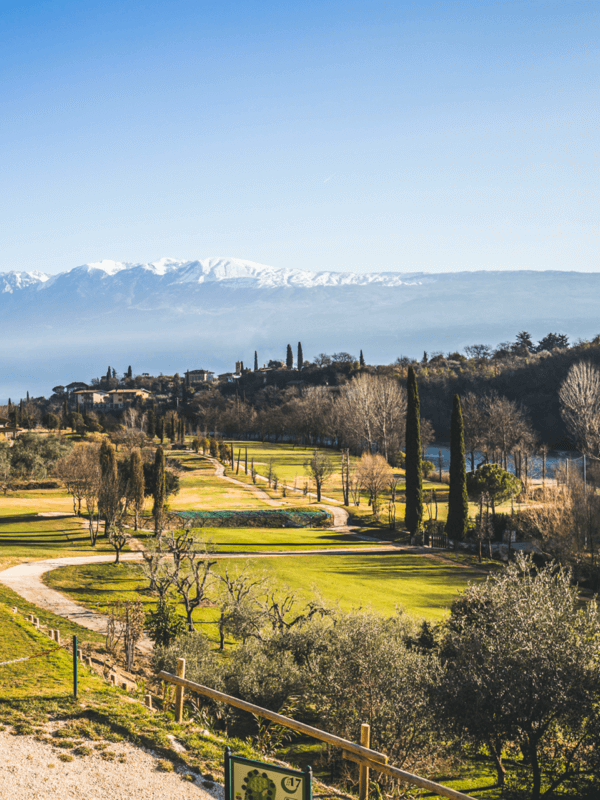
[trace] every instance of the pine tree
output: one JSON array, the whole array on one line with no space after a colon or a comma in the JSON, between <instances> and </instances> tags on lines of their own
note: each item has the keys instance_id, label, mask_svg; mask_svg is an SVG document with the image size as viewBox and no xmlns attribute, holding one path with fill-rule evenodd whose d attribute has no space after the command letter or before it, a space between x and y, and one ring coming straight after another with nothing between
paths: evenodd
<instances>
[{"instance_id":1,"label":"pine tree","mask_svg":"<svg viewBox=\"0 0 600 800\"><path fill-rule=\"evenodd\" d=\"M414 369L411 365L408 370L407 394L406 441L406 503L405 524L412 536L416 535L421 525L423 514L422 468L421 449L420 424L420 404L416 377Z\"/></svg>"},{"instance_id":2,"label":"pine tree","mask_svg":"<svg viewBox=\"0 0 600 800\"><path fill-rule=\"evenodd\" d=\"M297 367L298 371L302 371L304 361L303 360L303 354L301 342L298 342L297 357Z\"/></svg>"},{"instance_id":3,"label":"pine tree","mask_svg":"<svg viewBox=\"0 0 600 800\"><path fill-rule=\"evenodd\" d=\"M257 351L255 351L254 354L254 370L255 372L258 371L258 362Z\"/></svg>"},{"instance_id":4,"label":"pine tree","mask_svg":"<svg viewBox=\"0 0 600 800\"><path fill-rule=\"evenodd\" d=\"M293 354L292 349L290 344L287 345L286 362L286 366L289 370L293 369Z\"/></svg>"},{"instance_id":5,"label":"pine tree","mask_svg":"<svg viewBox=\"0 0 600 800\"><path fill-rule=\"evenodd\" d=\"M160 532L162 525L162 521L165 499L165 460L163 447L159 446L156 451L155 462L154 489L153 496L154 500L153 513L155 521L155 536Z\"/></svg>"},{"instance_id":6,"label":"pine tree","mask_svg":"<svg viewBox=\"0 0 600 800\"><path fill-rule=\"evenodd\" d=\"M364 358L362 348L360 351L359 363L360 367L364 367L365 365L365 360Z\"/></svg>"},{"instance_id":7,"label":"pine tree","mask_svg":"<svg viewBox=\"0 0 600 800\"><path fill-rule=\"evenodd\" d=\"M450 462L450 477L448 515L446 529L447 535L456 542L461 541L465 538L468 527L468 502L466 472L463 419L459 395L454 395L451 422Z\"/></svg>"},{"instance_id":8,"label":"pine tree","mask_svg":"<svg viewBox=\"0 0 600 800\"><path fill-rule=\"evenodd\" d=\"M133 506L134 512L134 530L138 531L139 514L144 505L145 487L143 465L140 449L136 448L132 452L130 457L128 483L129 483L129 496Z\"/></svg>"}]
</instances>

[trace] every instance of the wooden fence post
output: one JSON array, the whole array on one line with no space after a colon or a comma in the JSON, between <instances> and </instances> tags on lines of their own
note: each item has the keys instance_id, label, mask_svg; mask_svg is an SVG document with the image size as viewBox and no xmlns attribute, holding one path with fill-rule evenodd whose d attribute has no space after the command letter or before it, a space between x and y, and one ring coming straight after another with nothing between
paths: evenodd
<instances>
[{"instance_id":1,"label":"wooden fence post","mask_svg":"<svg viewBox=\"0 0 600 800\"><path fill-rule=\"evenodd\" d=\"M177 723L181 723L183 719L184 687L178 685L176 689L175 712L175 720ZM185 673L186 663L185 659L177 659L177 676L181 678L185 678Z\"/></svg>"},{"instance_id":2,"label":"wooden fence post","mask_svg":"<svg viewBox=\"0 0 600 800\"><path fill-rule=\"evenodd\" d=\"M359 800L368 800L369 786L369 768L362 765L359 768ZM360 742L362 747L370 748L370 725L365 723L361 724L361 738Z\"/></svg>"}]
</instances>

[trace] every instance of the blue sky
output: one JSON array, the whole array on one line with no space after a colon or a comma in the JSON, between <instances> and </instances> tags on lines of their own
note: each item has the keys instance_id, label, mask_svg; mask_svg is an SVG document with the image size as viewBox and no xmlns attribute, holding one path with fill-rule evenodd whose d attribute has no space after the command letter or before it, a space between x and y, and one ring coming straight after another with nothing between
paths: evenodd
<instances>
[{"instance_id":1,"label":"blue sky","mask_svg":"<svg viewBox=\"0 0 600 800\"><path fill-rule=\"evenodd\" d=\"M598 53L600 5L596 0L458 0L406 2L336 2L192 1L0 0L0 167L1 271L20 269L56 272L102 258L130 261L234 255L278 267L366 271L433 271L519 269L598 270Z\"/></svg>"}]
</instances>

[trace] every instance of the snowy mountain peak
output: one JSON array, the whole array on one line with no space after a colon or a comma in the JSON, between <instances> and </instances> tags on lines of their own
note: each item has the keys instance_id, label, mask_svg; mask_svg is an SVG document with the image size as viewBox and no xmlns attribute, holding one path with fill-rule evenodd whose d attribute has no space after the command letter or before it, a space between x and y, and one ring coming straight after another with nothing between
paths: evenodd
<instances>
[{"instance_id":1,"label":"snowy mountain peak","mask_svg":"<svg viewBox=\"0 0 600 800\"><path fill-rule=\"evenodd\" d=\"M5 293L12 294L15 290L19 290L29 286L46 282L51 276L37 271L25 272L15 272L0 273L0 293Z\"/></svg>"},{"instance_id":2,"label":"snowy mountain peak","mask_svg":"<svg viewBox=\"0 0 600 800\"><path fill-rule=\"evenodd\" d=\"M181 260L165 257L152 262L142 263L121 262L106 259L81 265L65 272L50 276L39 273L12 273L0 274L0 291L12 292L37 283L47 282L43 289L49 288L57 283L70 284L92 280L94 284L99 280L109 285L114 277L121 285L129 273L138 282L152 282L152 275L165 279L169 285L188 284L210 284L221 283L232 289L242 288L270 289L283 287L300 288L379 285L386 286L417 285L436 282L440 277L423 273L403 273L391 272L363 273L323 271L319 272L297 269L280 269L244 259L225 257L212 257L200 260Z\"/></svg>"}]
</instances>

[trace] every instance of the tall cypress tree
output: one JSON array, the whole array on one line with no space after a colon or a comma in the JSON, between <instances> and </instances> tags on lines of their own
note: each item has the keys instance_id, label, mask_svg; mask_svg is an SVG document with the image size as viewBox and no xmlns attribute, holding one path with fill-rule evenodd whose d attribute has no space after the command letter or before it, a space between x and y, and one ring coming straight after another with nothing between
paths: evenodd
<instances>
[{"instance_id":1,"label":"tall cypress tree","mask_svg":"<svg viewBox=\"0 0 600 800\"><path fill-rule=\"evenodd\" d=\"M155 413L153 409L149 409L147 416L147 435L149 439L153 439L156 434L156 417Z\"/></svg>"},{"instance_id":2,"label":"tall cypress tree","mask_svg":"<svg viewBox=\"0 0 600 800\"><path fill-rule=\"evenodd\" d=\"M303 360L303 352L301 342L298 342L297 357L297 367L298 371L302 370L304 361Z\"/></svg>"},{"instance_id":3,"label":"tall cypress tree","mask_svg":"<svg viewBox=\"0 0 600 800\"><path fill-rule=\"evenodd\" d=\"M362 349L360 351L359 363L360 367L364 367L365 366L365 362Z\"/></svg>"},{"instance_id":4,"label":"tall cypress tree","mask_svg":"<svg viewBox=\"0 0 600 800\"><path fill-rule=\"evenodd\" d=\"M258 362L257 351L254 351L254 370L255 372L258 371Z\"/></svg>"},{"instance_id":5,"label":"tall cypress tree","mask_svg":"<svg viewBox=\"0 0 600 800\"><path fill-rule=\"evenodd\" d=\"M293 369L293 352L290 344L287 345L286 360L286 366L289 370Z\"/></svg>"},{"instance_id":6,"label":"tall cypress tree","mask_svg":"<svg viewBox=\"0 0 600 800\"><path fill-rule=\"evenodd\" d=\"M450 462L450 477L448 515L445 531L455 542L465 539L468 527L468 503L463 420L460 399L457 393L454 397L451 422Z\"/></svg>"},{"instance_id":7,"label":"tall cypress tree","mask_svg":"<svg viewBox=\"0 0 600 800\"><path fill-rule=\"evenodd\" d=\"M422 466L421 451L420 422L420 404L416 377L413 366L408 368L407 393L406 442L406 501L405 524L411 535L415 535L420 528L423 514Z\"/></svg>"},{"instance_id":8,"label":"tall cypress tree","mask_svg":"<svg viewBox=\"0 0 600 800\"><path fill-rule=\"evenodd\" d=\"M153 496L154 500L153 513L155 521L155 535L157 535L161 529L162 525L162 521L165 499L165 460L163 448L159 446L156 451L155 459L154 482L154 489Z\"/></svg>"},{"instance_id":9,"label":"tall cypress tree","mask_svg":"<svg viewBox=\"0 0 600 800\"><path fill-rule=\"evenodd\" d=\"M136 447L131 453L129 465L128 487L129 497L132 503L134 511L134 530L138 531L139 514L143 507L145 494L145 487L143 465L140 449Z\"/></svg>"}]
</instances>

